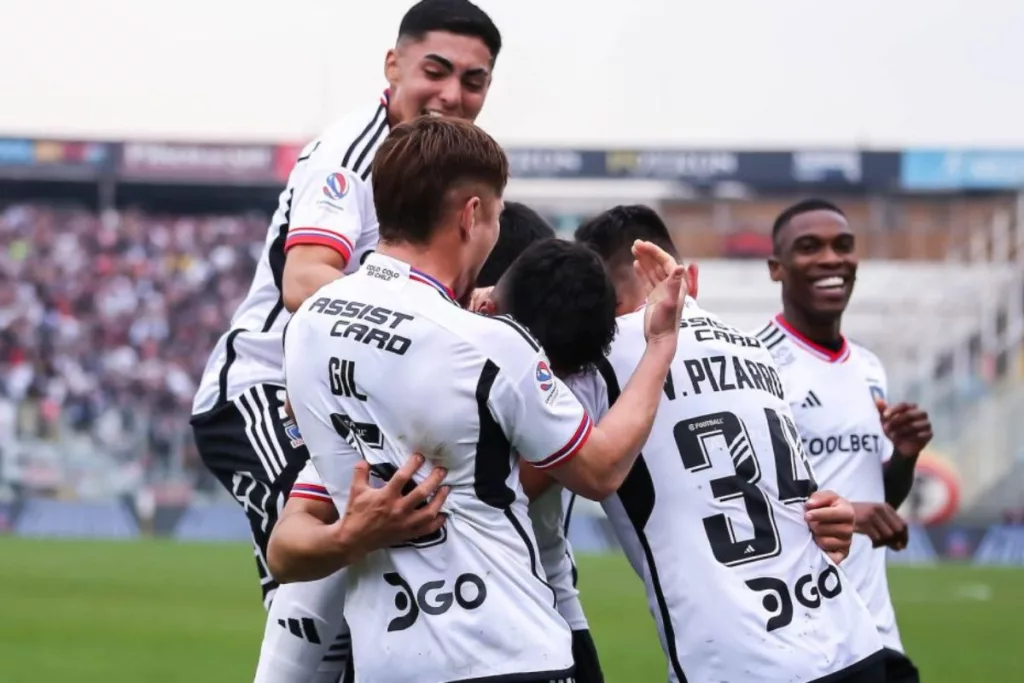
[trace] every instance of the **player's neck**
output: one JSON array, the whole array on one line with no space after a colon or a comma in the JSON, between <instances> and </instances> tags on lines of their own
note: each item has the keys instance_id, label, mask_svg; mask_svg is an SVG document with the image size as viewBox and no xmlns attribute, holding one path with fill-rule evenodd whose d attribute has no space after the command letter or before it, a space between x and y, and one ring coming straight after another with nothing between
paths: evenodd
<instances>
[{"instance_id":1,"label":"player's neck","mask_svg":"<svg viewBox=\"0 0 1024 683\"><path fill-rule=\"evenodd\" d=\"M439 253L439 249L433 246L422 246L405 243L387 243L382 241L378 244L377 253L404 262L413 268L434 278L451 291L458 297L462 295L465 286L462 282L462 273L458 263L448 255Z\"/></svg>"},{"instance_id":2,"label":"player's neck","mask_svg":"<svg viewBox=\"0 0 1024 683\"><path fill-rule=\"evenodd\" d=\"M788 325L795 331L804 338L827 348L831 348L841 343L842 339L841 324L841 316L833 319L817 319L807 315L798 308L784 301L783 306L783 317Z\"/></svg>"}]
</instances>

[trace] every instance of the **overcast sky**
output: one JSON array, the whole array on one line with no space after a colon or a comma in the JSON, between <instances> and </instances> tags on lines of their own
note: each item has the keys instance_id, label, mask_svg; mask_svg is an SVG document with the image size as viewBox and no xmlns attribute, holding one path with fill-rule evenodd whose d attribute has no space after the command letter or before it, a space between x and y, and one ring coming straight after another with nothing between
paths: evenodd
<instances>
[{"instance_id":1,"label":"overcast sky","mask_svg":"<svg viewBox=\"0 0 1024 683\"><path fill-rule=\"evenodd\" d=\"M479 122L506 144L774 147L844 145L877 148L917 145L1024 146L1024 0L626 0L478 0L502 29L506 46L498 62L492 93ZM0 134L210 140L301 141L350 108L374 100L383 84L381 63L410 0L173 0L0 0Z\"/></svg>"}]
</instances>

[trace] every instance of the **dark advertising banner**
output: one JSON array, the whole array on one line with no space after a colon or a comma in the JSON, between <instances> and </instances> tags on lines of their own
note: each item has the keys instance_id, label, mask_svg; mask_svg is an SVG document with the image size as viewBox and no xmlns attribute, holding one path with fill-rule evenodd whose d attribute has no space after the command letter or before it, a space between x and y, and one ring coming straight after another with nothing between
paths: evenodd
<instances>
[{"instance_id":1,"label":"dark advertising banner","mask_svg":"<svg viewBox=\"0 0 1024 683\"><path fill-rule=\"evenodd\" d=\"M741 152L714 150L570 150L546 148L524 148L507 150L512 177L540 179L640 179L674 181L704 187L726 182L742 183L756 189L796 191L803 189L860 189L884 191L894 189L899 183L900 154L896 152L867 152L836 150L785 152Z\"/></svg>"},{"instance_id":2,"label":"dark advertising banner","mask_svg":"<svg viewBox=\"0 0 1024 683\"><path fill-rule=\"evenodd\" d=\"M600 177L602 159L600 153L583 150L535 148L508 148L506 152L510 167L510 175L514 178L545 179L568 178L589 178Z\"/></svg>"},{"instance_id":3,"label":"dark advertising banner","mask_svg":"<svg viewBox=\"0 0 1024 683\"><path fill-rule=\"evenodd\" d=\"M62 180L93 179L109 167L115 147L108 143L98 142L12 139L0 139L0 176L15 179L47 179Z\"/></svg>"},{"instance_id":4,"label":"dark advertising banner","mask_svg":"<svg viewBox=\"0 0 1024 683\"><path fill-rule=\"evenodd\" d=\"M1024 150L981 151L977 150L916 150L902 153L901 184L904 190L917 191L998 190L1013 190L1024 189Z\"/></svg>"},{"instance_id":5,"label":"dark advertising banner","mask_svg":"<svg viewBox=\"0 0 1024 683\"><path fill-rule=\"evenodd\" d=\"M119 173L124 180L162 182L207 184L212 183L245 184L279 184L275 167L275 147L268 145L219 145L171 143L130 142L123 145L119 167Z\"/></svg>"}]
</instances>

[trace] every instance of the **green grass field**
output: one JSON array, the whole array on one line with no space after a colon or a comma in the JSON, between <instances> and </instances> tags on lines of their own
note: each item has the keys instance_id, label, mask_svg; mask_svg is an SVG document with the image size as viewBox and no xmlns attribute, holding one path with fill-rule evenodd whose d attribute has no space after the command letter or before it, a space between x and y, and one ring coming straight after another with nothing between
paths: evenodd
<instances>
[{"instance_id":1,"label":"green grass field","mask_svg":"<svg viewBox=\"0 0 1024 683\"><path fill-rule=\"evenodd\" d=\"M204 545L149 541L124 543L35 541L0 536L0 680L4 683L250 683L263 628L263 618L251 555L243 545ZM1007 683L1023 679L1018 648L1023 648L1024 571L945 566L937 568L892 569L891 582L906 646L922 670L924 683ZM581 591L609 683L657 683L664 680L665 667L639 583L621 557L581 557Z\"/></svg>"}]
</instances>

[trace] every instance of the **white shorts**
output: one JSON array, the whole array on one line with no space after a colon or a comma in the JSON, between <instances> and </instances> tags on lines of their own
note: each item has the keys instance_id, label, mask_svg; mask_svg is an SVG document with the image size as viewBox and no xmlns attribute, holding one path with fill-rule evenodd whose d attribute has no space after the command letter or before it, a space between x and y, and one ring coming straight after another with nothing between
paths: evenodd
<instances>
[{"instance_id":1,"label":"white shorts","mask_svg":"<svg viewBox=\"0 0 1024 683\"><path fill-rule=\"evenodd\" d=\"M343 616L346 580L346 572L343 570L318 581L285 584L278 587L269 611L254 683L338 683L347 667L351 651L351 638Z\"/></svg>"}]
</instances>

